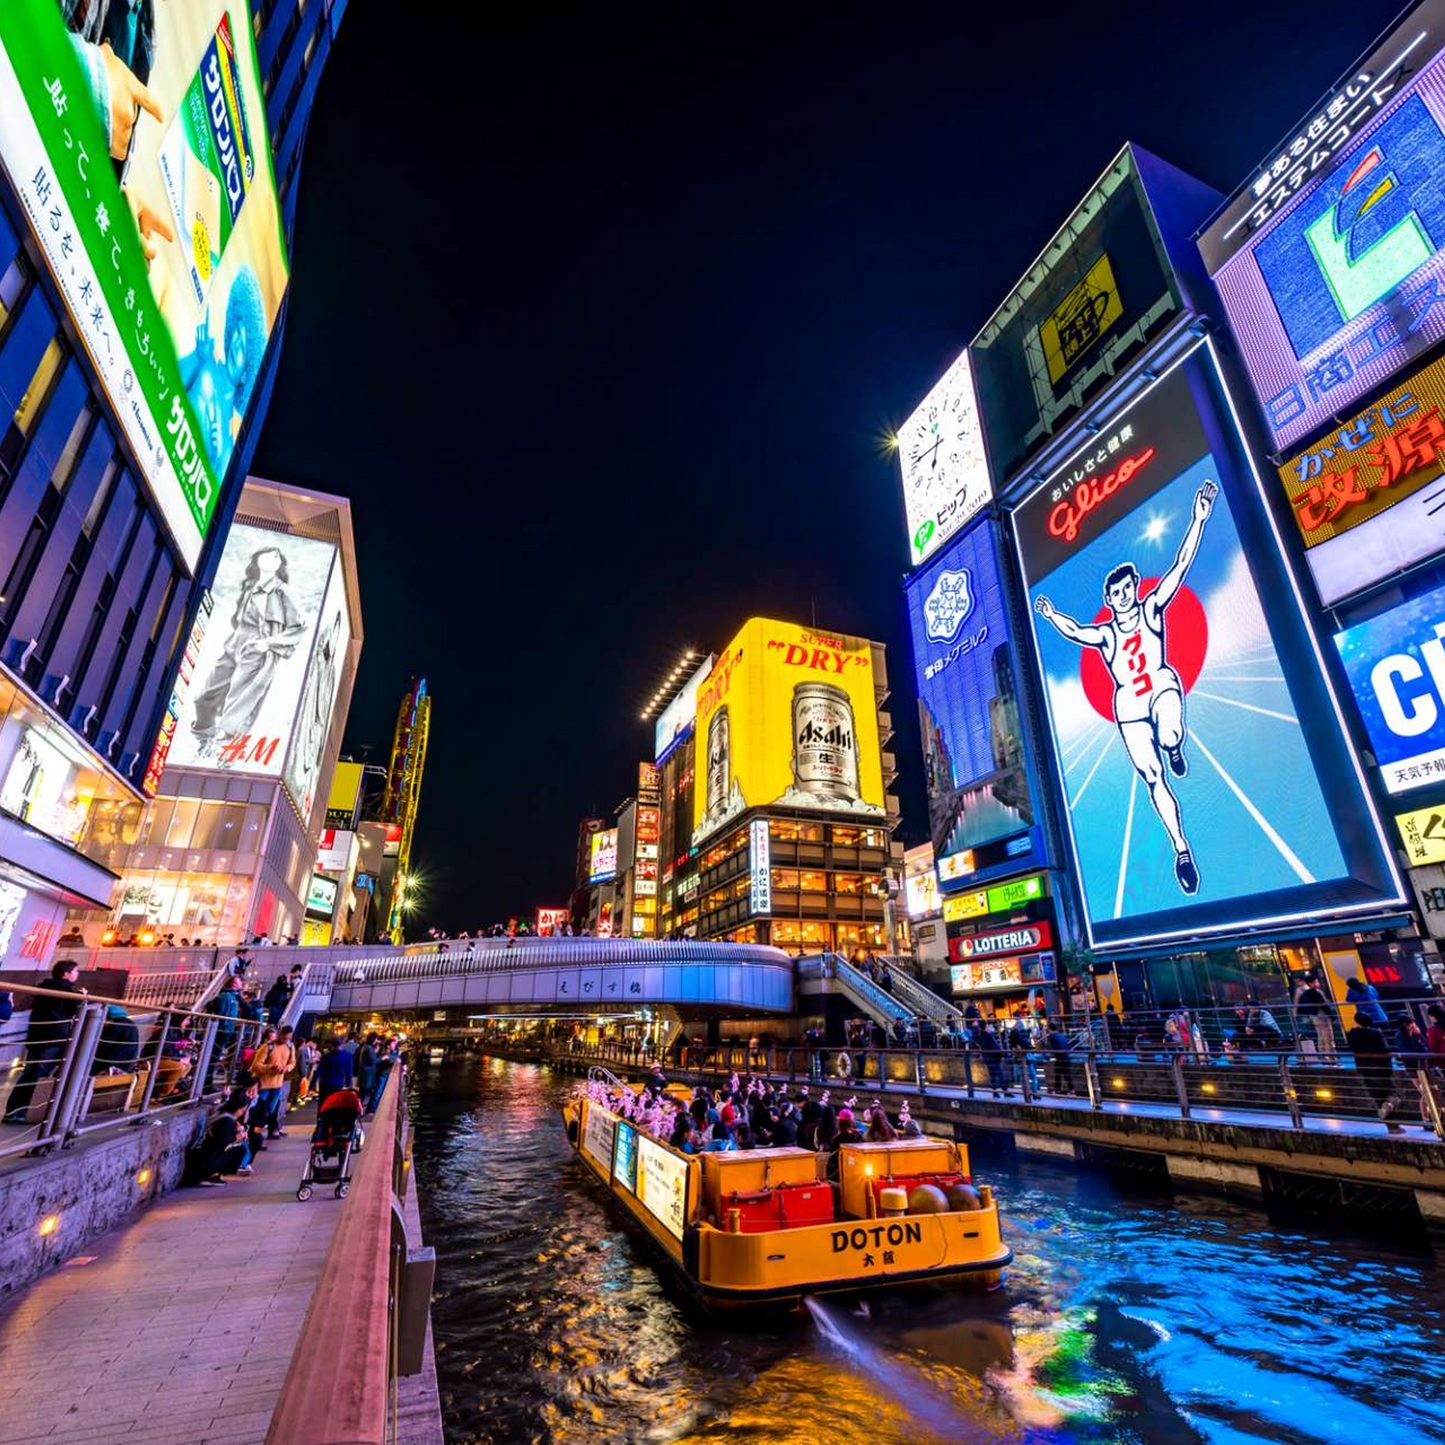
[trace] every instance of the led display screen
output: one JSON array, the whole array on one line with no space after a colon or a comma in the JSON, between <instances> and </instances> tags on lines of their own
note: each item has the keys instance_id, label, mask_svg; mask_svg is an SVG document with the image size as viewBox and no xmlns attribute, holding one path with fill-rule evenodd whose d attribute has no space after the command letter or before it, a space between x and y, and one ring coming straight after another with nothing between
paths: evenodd
<instances>
[{"instance_id":1,"label":"led display screen","mask_svg":"<svg viewBox=\"0 0 1445 1445\"><path fill-rule=\"evenodd\" d=\"M589 855L589 882L594 884L616 878L618 858L618 829L612 828L596 831L591 836Z\"/></svg>"},{"instance_id":2,"label":"led display screen","mask_svg":"<svg viewBox=\"0 0 1445 1445\"><path fill-rule=\"evenodd\" d=\"M338 549L331 543L236 523L230 529L213 585L214 609L202 643L193 686L181 702L168 765L280 777L297 742L298 710L307 687L319 626L330 626L331 572L339 568Z\"/></svg>"},{"instance_id":3,"label":"led display screen","mask_svg":"<svg viewBox=\"0 0 1445 1445\"><path fill-rule=\"evenodd\" d=\"M940 914L942 906L936 869L931 866L922 871L905 874L905 899L908 916L914 919Z\"/></svg>"},{"instance_id":4,"label":"led display screen","mask_svg":"<svg viewBox=\"0 0 1445 1445\"><path fill-rule=\"evenodd\" d=\"M1445 336L1445 56L1441 5L1432 2L1416 12L1356 71L1300 136L1206 232L1199 246L1212 273L1276 446L1282 450L1321 426Z\"/></svg>"},{"instance_id":5,"label":"led display screen","mask_svg":"<svg viewBox=\"0 0 1445 1445\"><path fill-rule=\"evenodd\" d=\"M635 1192L637 1183L637 1132L633 1125L619 1119L615 1126L615 1150L613 1162L613 1177L615 1181L623 1183L629 1190Z\"/></svg>"},{"instance_id":6,"label":"led display screen","mask_svg":"<svg viewBox=\"0 0 1445 1445\"><path fill-rule=\"evenodd\" d=\"M310 819L327 740L330 734L351 635L343 569L339 556L330 574L297 715L295 730L284 774L285 783L304 821Z\"/></svg>"},{"instance_id":7,"label":"led display screen","mask_svg":"<svg viewBox=\"0 0 1445 1445\"><path fill-rule=\"evenodd\" d=\"M1251 483L1211 352L1204 348L1163 377L1021 504L1013 518L1077 876L1093 941L1133 943L1345 908L1369 907L1400 896L1381 833L1286 573L1256 479Z\"/></svg>"},{"instance_id":8,"label":"led display screen","mask_svg":"<svg viewBox=\"0 0 1445 1445\"><path fill-rule=\"evenodd\" d=\"M0 158L184 565L195 569L287 284L287 264L249 6L242 0L133 5L60 3L56 0L8 0L0 9Z\"/></svg>"},{"instance_id":9,"label":"led display screen","mask_svg":"<svg viewBox=\"0 0 1445 1445\"><path fill-rule=\"evenodd\" d=\"M1369 407L1309 445L1279 471L1322 602L1329 606L1445 549L1445 454L1445 416L1445 357L1429 363Z\"/></svg>"},{"instance_id":10,"label":"led display screen","mask_svg":"<svg viewBox=\"0 0 1445 1445\"><path fill-rule=\"evenodd\" d=\"M958 537L928 568L917 574L907 586L907 606L912 638L930 820L930 839L944 880L972 872L949 866L960 854L1028 831L1034 821L1006 606L991 523L982 522Z\"/></svg>"},{"instance_id":11,"label":"led display screen","mask_svg":"<svg viewBox=\"0 0 1445 1445\"><path fill-rule=\"evenodd\" d=\"M317 874L313 874L305 905L307 910L327 917L331 916L335 906L338 890L338 881Z\"/></svg>"},{"instance_id":12,"label":"led display screen","mask_svg":"<svg viewBox=\"0 0 1445 1445\"><path fill-rule=\"evenodd\" d=\"M792 623L751 618L720 656L698 694L695 741L700 775L693 801L693 845L698 844L751 807L771 804L882 821L885 814L871 642L865 639L804 628Z\"/></svg>"},{"instance_id":13,"label":"led display screen","mask_svg":"<svg viewBox=\"0 0 1445 1445\"><path fill-rule=\"evenodd\" d=\"M1445 781L1445 589L1437 589L1336 635L1335 640L1387 792L1399 793Z\"/></svg>"},{"instance_id":14,"label":"led display screen","mask_svg":"<svg viewBox=\"0 0 1445 1445\"><path fill-rule=\"evenodd\" d=\"M1133 155L1126 146L976 338L970 349L989 454L1000 486L1074 412L1098 379L1116 371L1119 358L1180 305L1163 259L1164 252L1144 202Z\"/></svg>"},{"instance_id":15,"label":"led display screen","mask_svg":"<svg viewBox=\"0 0 1445 1445\"><path fill-rule=\"evenodd\" d=\"M711 653L658 716L655 726L655 761L659 763L667 757L692 727L695 717L697 693L716 660Z\"/></svg>"},{"instance_id":16,"label":"led display screen","mask_svg":"<svg viewBox=\"0 0 1445 1445\"><path fill-rule=\"evenodd\" d=\"M965 349L896 434L904 494L911 564L920 563L932 555L991 499L992 490L969 354Z\"/></svg>"}]
</instances>

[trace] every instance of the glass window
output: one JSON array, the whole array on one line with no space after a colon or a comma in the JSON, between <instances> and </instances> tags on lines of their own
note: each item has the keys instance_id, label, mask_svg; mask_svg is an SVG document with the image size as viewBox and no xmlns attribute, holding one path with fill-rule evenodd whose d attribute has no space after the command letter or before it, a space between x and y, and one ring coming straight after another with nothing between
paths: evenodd
<instances>
[{"instance_id":1,"label":"glass window","mask_svg":"<svg viewBox=\"0 0 1445 1445\"><path fill-rule=\"evenodd\" d=\"M165 838L172 816L175 800L169 797L156 797L143 817L138 842L141 846L159 846Z\"/></svg>"},{"instance_id":2,"label":"glass window","mask_svg":"<svg viewBox=\"0 0 1445 1445\"><path fill-rule=\"evenodd\" d=\"M267 808L259 804L245 805L239 845L239 851L248 852L260 852Z\"/></svg>"},{"instance_id":3,"label":"glass window","mask_svg":"<svg viewBox=\"0 0 1445 1445\"><path fill-rule=\"evenodd\" d=\"M803 870L799 874L799 888L804 891L827 892L827 875L821 871Z\"/></svg>"},{"instance_id":4,"label":"glass window","mask_svg":"<svg viewBox=\"0 0 1445 1445\"><path fill-rule=\"evenodd\" d=\"M219 813L210 845L214 849L231 852L236 850L241 835L246 807L240 804L225 803L218 805Z\"/></svg>"},{"instance_id":5,"label":"glass window","mask_svg":"<svg viewBox=\"0 0 1445 1445\"><path fill-rule=\"evenodd\" d=\"M183 849L189 846L194 830L195 822L201 805L199 799L179 798L175 800L174 811L164 841L166 847Z\"/></svg>"},{"instance_id":6,"label":"glass window","mask_svg":"<svg viewBox=\"0 0 1445 1445\"><path fill-rule=\"evenodd\" d=\"M58 458L51 477L51 484L63 495L67 489L85 437L88 431L93 414L88 404L81 407L65 444Z\"/></svg>"},{"instance_id":7,"label":"glass window","mask_svg":"<svg viewBox=\"0 0 1445 1445\"><path fill-rule=\"evenodd\" d=\"M796 890L799 886L799 875L797 870L791 869L771 869L772 887L777 890Z\"/></svg>"},{"instance_id":8,"label":"glass window","mask_svg":"<svg viewBox=\"0 0 1445 1445\"><path fill-rule=\"evenodd\" d=\"M840 894L857 894L862 891L863 875L855 873L837 873L835 877L835 890Z\"/></svg>"},{"instance_id":9,"label":"glass window","mask_svg":"<svg viewBox=\"0 0 1445 1445\"><path fill-rule=\"evenodd\" d=\"M830 830L830 841L838 845L857 846L860 840L861 830L853 826L833 826Z\"/></svg>"},{"instance_id":10,"label":"glass window","mask_svg":"<svg viewBox=\"0 0 1445 1445\"><path fill-rule=\"evenodd\" d=\"M82 532L86 537L90 537L97 522L102 514L113 487L120 465L118 460L113 457L108 463L89 507L82 525Z\"/></svg>"},{"instance_id":11,"label":"glass window","mask_svg":"<svg viewBox=\"0 0 1445 1445\"><path fill-rule=\"evenodd\" d=\"M42 403L64 357L58 336L50 341L13 415L12 425L23 437L29 435Z\"/></svg>"},{"instance_id":12,"label":"glass window","mask_svg":"<svg viewBox=\"0 0 1445 1445\"><path fill-rule=\"evenodd\" d=\"M18 256L0 277L0 330L3 328L24 289L25 281L25 272Z\"/></svg>"},{"instance_id":13,"label":"glass window","mask_svg":"<svg viewBox=\"0 0 1445 1445\"><path fill-rule=\"evenodd\" d=\"M196 814L196 819L188 845L195 849L208 849L214 846L213 841L219 819L219 814L223 805L215 802L202 802Z\"/></svg>"},{"instance_id":14,"label":"glass window","mask_svg":"<svg viewBox=\"0 0 1445 1445\"><path fill-rule=\"evenodd\" d=\"M805 841L816 842L822 840L822 825L815 823L800 822L793 820L774 820L770 822L770 835L782 841Z\"/></svg>"}]
</instances>

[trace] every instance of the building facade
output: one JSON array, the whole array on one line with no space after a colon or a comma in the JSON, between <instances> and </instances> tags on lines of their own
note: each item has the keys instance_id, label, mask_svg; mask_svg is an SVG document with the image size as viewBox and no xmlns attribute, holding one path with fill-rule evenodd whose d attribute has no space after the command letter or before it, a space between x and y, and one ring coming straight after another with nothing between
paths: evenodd
<instances>
[{"instance_id":1,"label":"building facade","mask_svg":"<svg viewBox=\"0 0 1445 1445\"><path fill-rule=\"evenodd\" d=\"M0 520L0 963L40 966L47 960L65 911L108 908L124 856L140 836L158 730L265 413L284 330L289 246L306 121L345 1L203 2L148 12L152 34L124 38L105 29L104 7L77 7L67 26L60 7L11 6L0 19ZM169 119L207 74L205 59L223 43L236 61L228 108L213 123L249 138L252 166L238 211L176 219L178 200L166 194L156 157L167 131L147 114L124 136L111 126L83 57L105 45L144 79ZM138 195L170 232L211 235L211 259L203 276L157 228L143 237L127 218ZM212 350L196 340L198 324L215 312ZM249 798L233 823L243 834Z\"/></svg>"}]
</instances>

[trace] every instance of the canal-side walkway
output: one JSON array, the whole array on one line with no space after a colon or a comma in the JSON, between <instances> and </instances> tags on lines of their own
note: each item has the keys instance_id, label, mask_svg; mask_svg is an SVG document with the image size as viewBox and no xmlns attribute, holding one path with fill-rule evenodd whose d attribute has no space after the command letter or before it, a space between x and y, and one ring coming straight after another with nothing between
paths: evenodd
<instances>
[{"instance_id":1,"label":"canal-side walkway","mask_svg":"<svg viewBox=\"0 0 1445 1445\"><path fill-rule=\"evenodd\" d=\"M153 1445L262 1445L342 1206L324 1186L304 1205L294 1195L309 1150L310 1116L294 1115L284 1138L270 1142L251 1177L234 1179L219 1188L178 1190L91 1244L80 1255L28 1286L0 1316L0 1445L103 1445L132 1438Z\"/></svg>"}]
</instances>

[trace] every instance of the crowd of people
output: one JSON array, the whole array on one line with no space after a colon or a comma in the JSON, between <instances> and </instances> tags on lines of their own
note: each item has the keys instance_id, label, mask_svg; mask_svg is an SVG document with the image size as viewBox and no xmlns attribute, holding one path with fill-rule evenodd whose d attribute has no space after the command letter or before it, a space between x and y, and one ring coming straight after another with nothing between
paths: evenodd
<instances>
[{"instance_id":1,"label":"crowd of people","mask_svg":"<svg viewBox=\"0 0 1445 1445\"><path fill-rule=\"evenodd\" d=\"M827 1176L837 1180L838 1149L845 1144L921 1137L922 1131L904 1100L897 1115L890 1117L882 1101L874 1099L860 1117L856 1096L836 1103L826 1087L815 1096L806 1083L791 1094L787 1086L750 1075L741 1078L735 1071L718 1089L699 1083L686 1103L667 1092L668 1082L660 1064L653 1064L640 1092L612 1087L598 1080L578 1086L587 1096L686 1154L794 1146L828 1155Z\"/></svg>"}]
</instances>

